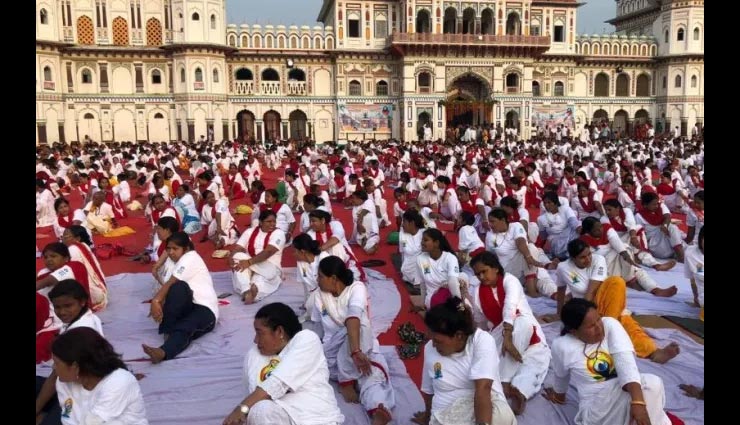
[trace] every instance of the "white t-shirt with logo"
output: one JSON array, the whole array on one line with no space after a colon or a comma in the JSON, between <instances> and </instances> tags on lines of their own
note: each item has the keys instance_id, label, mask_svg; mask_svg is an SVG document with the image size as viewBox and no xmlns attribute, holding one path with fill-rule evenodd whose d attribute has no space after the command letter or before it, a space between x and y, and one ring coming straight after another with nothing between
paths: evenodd
<instances>
[{"instance_id":1,"label":"white t-shirt with logo","mask_svg":"<svg viewBox=\"0 0 740 425\"><path fill-rule=\"evenodd\" d=\"M527 242L527 233L520 222L514 222L508 224L508 231L501 233L495 233L491 231L487 232L485 246L487 250L496 254L505 269L510 262L519 252L516 242L517 239L524 238Z\"/></svg>"},{"instance_id":2,"label":"white t-shirt with logo","mask_svg":"<svg viewBox=\"0 0 740 425\"><path fill-rule=\"evenodd\" d=\"M499 357L494 339L489 333L480 329L476 329L475 333L469 336L464 351L443 357L434 347L432 341L427 342L424 348L424 363L421 388L422 392L433 395L431 411L432 415L442 412L460 398L473 398L475 393L475 380L482 379L489 379L493 381L492 391L498 393L503 400L504 395L499 376Z\"/></svg>"},{"instance_id":3,"label":"white t-shirt with logo","mask_svg":"<svg viewBox=\"0 0 740 425\"><path fill-rule=\"evenodd\" d=\"M148 425L143 397L138 382L132 373L124 369L117 369L104 378L90 392L81 385L73 382L67 383L57 380L56 389L62 412L61 419L63 425L81 425L111 423L116 423L130 425Z\"/></svg>"},{"instance_id":4,"label":"white t-shirt with logo","mask_svg":"<svg viewBox=\"0 0 740 425\"><path fill-rule=\"evenodd\" d=\"M559 264L557 270L557 285L560 287L567 286L574 298L584 298L589 286L590 281L594 281L603 282L607 277L607 267L605 258L597 254L592 254L592 261L589 267L581 269L574 264L572 259Z\"/></svg>"}]
</instances>

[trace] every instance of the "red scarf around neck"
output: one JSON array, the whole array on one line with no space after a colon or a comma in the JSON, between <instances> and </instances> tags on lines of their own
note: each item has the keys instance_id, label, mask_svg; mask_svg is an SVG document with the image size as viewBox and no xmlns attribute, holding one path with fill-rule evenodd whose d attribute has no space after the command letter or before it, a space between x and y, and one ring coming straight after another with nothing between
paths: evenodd
<instances>
[{"instance_id":1,"label":"red scarf around neck","mask_svg":"<svg viewBox=\"0 0 740 425\"><path fill-rule=\"evenodd\" d=\"M74 212L70 209L70 213L65 217L66 216L57 216L57 221L60 227L65 228L65 229L71 226L74 220L73 221L74 216Z\"/></svg>"},{"instance_id":2,"label":"red scarf around neck","mask_svg":"<svg viewBox=\"0 0 740 425\"><path fill-rule=\"evenodd\" d=\"M492 323L494 328L503 323L503 310L506 296L503 281L503 275L497 276L497 283L495 288L491 288L485 285L479 285L479 296L481 304L481 309L488 320ZM533 345L542 342L536 331L536 326L529 341L529 345ZM498 300L492 294L495 289ZM519 314L518 309L516 314Z\"/></svg>"},{"instance_id":3,"label":"red scarf around neck","mask_svg":"<svg viewBox=\"0 0 740 425\"><path fill-rule=\"evenodd\" d=\"M405 212L407 209L407 202L405 201L397 201L398 205L401 210Z\"/></svg>"},{"instance_id":4,"label":"red scarf around neck","mask_svg":"<svg viewBox=\"0 0 740 425\"><path fill-rule=\"evenodd\" d=\"M83 287L88 297L88 308L92 309L93 305L92 304L89 285L89 279L87 270L84 264L78 261L69 261L61 267L67 266L71 269L73 274L73 278ZM50 275L51 275L52 271L48 271L38 275L35 281L38 281ZM83 254L85 253L83 250Z\"/></svg>"},{"instance_id":5,"label":"red scarf around neck","mask_svg":"<svg viewBox=\"0 0 740 425\"><path fill-rule=\"evenodd\" d=\"M315 232L315 238L320 247L333 237L333 233L330 224L326 222L325 227L325 231L326 237L324 238L322 232ZM362 282L366 282L366 276L363 269L352 252L348 248L342 244L343 247L348 257L347 266L349 266L349 261L355 261L358 270L360 274L359 278ZM341 244L341 240L339 243Z\"/></svg>"},{"instance_id":6,"label":"red scarf around neck","mask_svg":"<svg viewBox=\"0 0 740 425\"><path fill-rule=\"evenodd\" d=\"M625 214L623 209L620 209L619 214L619 218L609 218L610 223L611 227L615 229L618 232L623 232L628 230L628 229L625 224L626 215Z\"/></svg>"},{"instance_id":7,"label":"red scarf around neck","mask_svg":"<svg viewBox=\"0 0 740 425\"><path fill-rule=\"evenodd\" d=\"M178 224L179 227L181 223L177 210L171 207L167 207L164 211L159 211L155 209L152 209L152 216L153 224L156 226L159 220L164 213L167 209L172 209L175 215L175 218ZM214 213L214 217L215 219L215 215Z\"/></svg>"},{"instance_id":8,"label":"red scarf around neck","mask_svg":"<svg viewBox=\"0 0 740 425\"><path fill-rule=\"evenodd\" d=\"M659 183L656 189L657 193L664 196L676 194L676 191L672 184L663 183Z\"/></svg>"},{"instance_id":9,"label":"red scarf around neck","mask_svg":"<svg viewBox=\"0 0 740 425\"><path fill-rule=\"evenodd\" d=\"M261 231L259 227L252 232L248 241L247 250L251 258L253 258L257 255L255 251L255 245L256 239L258 235ZM263 251L268 247L270 237L273 232L272 230L271 232L267 233L264 242L263 247Z\"/></svg>"},{"instance_id":10,"label":"red scarf around neck","mask_svg":"<svg viewBox=\"0 0 740 425\"><path fill-rule=\"evenodd\" d=\"M338 190L344 189L345 187L345 181L343 177L339 175L335 175L333 179Z\"/></svg>"},{"instance_id":11,"label":"red scarf around neck","mask_svg":"<svg viewBox=\"0 0 740 425\"><path fill-rule=\"evenodd\" d=\"M611 224L602 224L602 234L600 238L596 238L588 234L584 234L580 236L580 239L587 243L590 247L594 248L598 248L599 246L608 245L609 243L607 232L611 229Z\"/></svg>"},{"instance_id":12,"label":"red scarf around neck","mask_svg":"<svg viewBox=\"0 0 740 425\"><path fill-rule=\"evenodd\" d=\"M521 220L520 215L517 209L513 209L512 212L513 213L509 215L508 219L509 223L511 223L520 222Z\"/></svg>"},{"instance_id":13,"label":"red scarf around neck","mask_svg":"<svg viewBox=\"0 0 740 425\"><path fill-rule=\"evenodd\" d=\"M596 211L596 207L594 201L595 191L591 190L589 190L588 195L585 202L584 203L584 198L579 197L579 201L585 212L590 213Z\"/></svg>"},{"instance_id":14,"label":"red scarf around neck","mask_svg":"<svg viewBox=\"0 0 740 425\"><path fill-rule=\"evenodd\" d=\"M650 211L645 208L641 206L638 211L645 220L650 224L654 226L660 226L664 223L664 218L662 213L662 209L660 207L654 211Z\"/></svg>"},{"instance_id":15,"label":"red scarf around neck","mask_svg":"<svg viewBox=\"0 0 740 425\"><path fill-rule=\"evenodd\" d=\"M478 210L476 205L477 197L478 196L470 194L470 199L466 202L461 202L462 211L466 211L471 213L474 214L478 214Z\"/></svg>"}]
</instances>

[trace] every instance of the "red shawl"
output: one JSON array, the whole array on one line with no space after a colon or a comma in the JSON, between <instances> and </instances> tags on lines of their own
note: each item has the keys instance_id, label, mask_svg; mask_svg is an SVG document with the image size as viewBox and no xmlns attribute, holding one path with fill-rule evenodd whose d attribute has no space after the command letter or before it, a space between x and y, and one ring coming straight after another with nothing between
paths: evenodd
<instances>
[{"instance_id":1,"label":"red shawl","mask_svg":"<svg viewBox=\"0 0 740 425\"><path fill-rule=\"evenodd\" d=\"M519 214L517 209L513 209L512 212L513 210L512 214L509 215L508 219L509 223L521 222L519 221L521 221L520 214Z\"/></svg>"},{"instance_id":2,"label":"red shawl","mask_svg":"<svg viewBox=\"0 0 740 425\"><path fill-rule=\"evenodd\" d=\"M407 209L407 202L405 201L397 201L398 205L401 210L405 212Z\"/></svg>"},{"instance_id":3,"label":"red shawl","mask_svg":"<svg viewBox=\"0 0 740 425\"><path fill-rule=\"evenodd\" d=\"M650 211L645 208L641 206L638 211L646 221L650 224L654 226L660 226L664 223L664 219L661 208L659 208L654 211Z\"/></svg>"},{"instance_id":4,"label":"red shawl","mask_svg":"<svg viewBox=\"0 0 740 425\"><path fill-rule=\"evenodd\" d=\"M337 188L337 190L340 190L345 188L345 181L343 177L339 175L335 175L333 179Z\"/></svg>"},{"instance_id":5,"label":"red shawl","mask_svg":"<svg viewBox=\"0 0 740 425\"><path fill-rule=\"evenodd\" d=\"M157 254L159 258L160 257L163 255L166 248L166 241L161 241L161 242L157 250Z\"/></svg>"},{"instance_id":6,"label":"red shawl","mask_svg":"<svg viewBox=\"0 0 740 425\"><path fill-rule=\"evenodd\" d=\"M589 190L587 198L587 202L584 202L584 198L578 197L579 201L585 212L590 213L596 211L596 207L594 203L594 201L595 191L591 190Z\"/></svg>"},{"instance_id":7,"label":"red shawl","mask_svg":"<svg viewBox=\"0 0 740 425\"><path fill-rule=\"evenodd\" d=\"M156 226L159 220L164 213L164 211L159 211L155 209L152 209L152 220L154 225ZM177 210L171 207L166 207L165 211L168 209L172 209L174 212L176 220L178 224L178 228L181 224L181 222L178 212L177 214Z\"/></svg>"},{"instance_id":8,"label":"red shawl","mask_svg":"<svg viewBox=\"0 0 740 425\"><path fill-rule=\"evenodd\" d=\"M481 309L488 320L493 324L494 328L503 322L503 309L505 301L505 291L503 281L503 276L499 275L497 279L497 283L495 288L491 288L485 285L479 285L479 296L481 304ZM542 340L538 336L535 328L529 343L530 346L540 342ZM498 299L495 298L491 289L495 289ZM520 314L517 309L517 314Z\"/></svg>"},{"instance_id":9,"label":"red shawl","mask_svg":"<svg viewBox=\"0 0 740 425\"><path fill-rule=\"evenodd\" d=\"M590 247L594 248L598 248L599 246L608 245L609 243L607 232L611 229L611 224L602 224L602 233L601 237L597 239L589 234L584 234L580 236L580 239L587 243Z\"/></svg>"},{"instance_id":10,"label":"red shawl","mask_svg":"<svg viewBox=\"0 0 740 425\"><path fill-rule=\"evenodd\" d=\"M248 241L247 250L249 254L252 258L256 256L255 247L256 238L261 230L259 228L255 228L250 237ZM273 232L274 231L270 231L266 236L264 241L263 250L264 250L268 247L270 237Z\"/></svg>"},{"instance_id":11,"label":"red shawl","mask_svg":"<svg viewBox=\"0 0 740 425\"><path fill-rule=\"evenodd\" d=\"M73 222L74 213L72 210L66 217L64 216L57 216L57 221L60 227L65 228L65 229L71 226Z\"/></svg>"},{"instance_id":12,"label":"red shawl","mask_svg":"<svg viewBox=\"0 0 740 425\"><path fill-rule=\"evenodd\" d=\"M321 232L315 232L316 234L315 238L320 247L333 237L333 233L330 225L327 223L325 227L326 238L324 239ZM349 261L355 260L356 265L358 270L360 274L359 279L364 282L366 281L366 276L363 269L359 263L354 255L346 246L342 245L349 259L347 263L349 267ZM339 243L341 244L341 240Z\"/></svg>"},{"instance_id":13,"label":"red shawl","mask_svg":"<svg viewBox=\"0 0 740 425\"><path fill-rule=\"evenodd\" d=\"M623 232L628 230L625 224L625 220L626 216L623 209L620 209L619 214L619 218L609 218L610 224L612 228L619 232Z\"/></svg>"},{"instance_id":14,"label":"red shawl","mask_svg":"<svg viewBox=\"0 0 740 425\"><path fill-rule=\"evenodd\" d=\"M470 198L467 202L461 202L462 211L466 211L471 213L474 214L478 214L478 210L476 204L477 199L477 195L472 195L471 193Z\"/></svg>"},{"instance_id":15,"label":"red shawl","mask_svg":"<svg viewBox=\"0 0 740 425\"><path fill-rule=\"evenodd\" d=\"M84 288L86 293L88 297L88 307L92 310L92 304L90 291L88 273L86 268L84 264L78 261L68 261L64 266L69 266L73 274L72 278L78 282ZM48 271L38 275L35 281L38 281L50 275L51 275L52 271ZM83 255L85 252L83 249Z\"/></svg>"},{"instance_id":16,"label":"red shawl","mask_svg":"<svg viewBox=\"0 0 740 425\"><path fill-rule=\"evenodd\" d=\"M94 256L90 247L83 243L79 242L76 242L72 244L77 247L81 252L83 256L90 265L97 276L104 286L106 286L104 275L97 262Z\"/></svg>"},{"instance_id":17,"label":"red shawl","mask_svg":"<svg viewBox=\"0 0 740 425\"><path fill-rule=\"evenodd\" d=\"M667 196L668 195L672 195L676 193L676 191L674 187L670 184L665 183L661 183L657 186L656 190L659 195Z\"/></svg>"}]
</instances>

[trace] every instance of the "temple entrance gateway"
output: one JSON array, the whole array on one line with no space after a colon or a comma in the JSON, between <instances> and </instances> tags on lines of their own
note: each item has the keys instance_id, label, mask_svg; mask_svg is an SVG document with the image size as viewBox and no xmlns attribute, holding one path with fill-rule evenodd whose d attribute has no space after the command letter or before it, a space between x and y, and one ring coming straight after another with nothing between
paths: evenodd
<instances>
[{"instance_id":1,"label":"temple entrance gateway","mask_svg":"<svg viewBox=\"0 0 740 425\"><path fill-rule=\"evenodd\" d=\"M446 119L448 127L455 127L459 125L481 125L491 123L493 103L489 84L480 77L474 74L466 74L459 77L452 82L448 88L445 104L446 108Z\"/></svg>"}]
</instances>

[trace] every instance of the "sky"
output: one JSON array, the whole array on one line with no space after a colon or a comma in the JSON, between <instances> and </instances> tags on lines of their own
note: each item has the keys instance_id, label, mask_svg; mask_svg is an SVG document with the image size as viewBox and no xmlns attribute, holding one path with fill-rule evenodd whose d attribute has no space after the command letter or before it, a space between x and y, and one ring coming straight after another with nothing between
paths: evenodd
<instances>
[{"instance_id":1,"label":"sky","mask_svg":"<svg viewBox=\"0 0 740 425\"><path fill-rule=\"evenodd\" d=\"M294 24L298 26L305 25L313 26L319 24L315 21L322 6L323 0L227 0L227 14L229 23L238 24L271 24L275 25L282 24L288 26ZM609 33L613 30L612 26L603 22L613 17L616 11L616 2L612 0L579 0L585 4L578 9L577 34Z\"/></svg>"}]
</instances>

